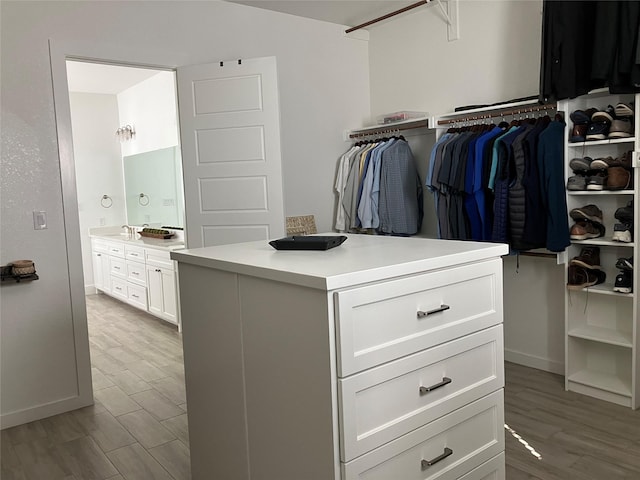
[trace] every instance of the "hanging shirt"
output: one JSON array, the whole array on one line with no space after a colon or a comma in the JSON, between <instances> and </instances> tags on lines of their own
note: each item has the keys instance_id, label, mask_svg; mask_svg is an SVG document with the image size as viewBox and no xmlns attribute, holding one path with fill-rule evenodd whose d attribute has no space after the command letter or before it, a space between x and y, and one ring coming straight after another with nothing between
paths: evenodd
<instances>
[{"instance_id":1,"label":"hanging shirt","mask_svg":"<svg viewBox=\"0 0 640 480\"><path fill-rule=\"evenodd\" d=\"M343 203L344 195L346 187L349 170L349 160L351 156L358 148L357 146L353 145L349 150L342 155L339 161L334 188L338 195L338 201L336 210L335 229L339 231L345 231L346 227L345 220L347 215Z\"/></svg>"}]
</instances>

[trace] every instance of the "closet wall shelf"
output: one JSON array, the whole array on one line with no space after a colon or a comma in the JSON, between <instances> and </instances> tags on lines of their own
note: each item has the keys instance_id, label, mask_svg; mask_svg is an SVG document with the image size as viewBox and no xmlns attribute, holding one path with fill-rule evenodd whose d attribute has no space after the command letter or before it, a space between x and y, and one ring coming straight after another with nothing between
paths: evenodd
<instances>
[{"instance_id":1,"label":"closet wall shelf","mask_svg":"<svg viewBox=\"0 0 640 480\"><path fill-rule=\"evenodd\" d=\"M598 140L593 141L579 142L572 142L568 143L568 147L576 148L577 147L581 148L582 147L598 145L624 144L626 143L633 144L635 138L622 138L618 139Z\"/></svg>"},{"instance_id":2,"label":"closet wall shelf","mask_svg":"<svg viewBox=\"0 0 640 480\"><path fill-rule=\"evenodd\" d=\"M626 243L624 242L616 242L611 240L603 239L599 239L595 239L581 240L572 240L572 243L577 244L591 245L604 246L623 247L627 247L631 248L635 247L635 242Z\"/></svg>"},{"instance_id":3,"label":"closet wall shelf","mask_svg":"<svg viewBox=\"0 0 640 480\"><path fill-rule=\"evenodd\" d=\"M616 330L593 326L587 325L576 327L568 331L568 336L619 346L625 348L633 348L632 337L631 333L621 332Z\"/></svg>"},{"instance_id":4,"label":"closet wall shelf","mask_svg":"<svg viewBox=\"0 0 640 480\"><path fill-rule=\"evenodd\" d=\"M392 123L388 124L371 126L349 131L345 135L345 140L368 137L369 136L414 129L428 128L432 121L430 117L422 117L400 122Z\"/></svg>"},{"instance_id":5,"label":"closet wall shelf","mask_svg":"<svg viewBox=\"0 0 640 480\"><path fill-rule=\"evenodd\" d=\"M515 115L519 115L544 111L551 111L555 112L557 109L557 104L547 104L541 105L534 101L530 101L515 102L462 111L443 114L438 117L437 127L445 127L451 124L481 120L490 118L505 117Z\"/></svg>"},{"instance_id":6,"label":"closet wall shelf","mask_svg":"<svg viewBox=\"0 0 640 480\"><path fill-rule=\"evenodd\" d=\"M570 291L570 294L573 294L582 292L592 294L603 295L607 295L619 298L633 298L633 294L627 294L613 291L614 283L604 283L594 286L585 288L584 290L574 291Z\"/></svg>"},{"instance_id":7,"label":"closet wall shelf","mask_svg":"<svg viewBox=\"0 0 640 480\"><path fill-rule=\"evenodd\" d=\"M567 194L571 196L582 196L603 195L634 195L634 190L613 190L591 191L585 190L587 191L568 191Z\"/></svg>"},{"instance_id":8,"label":"closet wall shelf","mask_svg":"<svg viewBox=\"0 0 640 480\"><path fill-rule=\"evenodd\" d=\"M609 373L603 373L586 369L577 372L571 375L566 379L570 382L574 382L601 390L607 391L625 397L631 397L631 387L625 380L619 377L610 375Z\"/></svg>"}]
</instances>

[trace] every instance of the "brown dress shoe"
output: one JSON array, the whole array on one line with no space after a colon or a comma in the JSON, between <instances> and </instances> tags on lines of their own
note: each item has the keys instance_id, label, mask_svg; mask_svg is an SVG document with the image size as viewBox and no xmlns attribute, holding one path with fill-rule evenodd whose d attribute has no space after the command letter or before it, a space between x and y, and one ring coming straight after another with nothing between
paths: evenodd
<instances>
[{"instance_id":1,"label":"brown dress shoe","mask_svg":"<svg viewBox=\"0 0 640 480\"><path fill-rule=\"evenodd\" d=\"M607 183L607 189L612 190L622 190L631 188L631 172L623 167L617 166L615 167L610 167L607 172L608 176Z\"/></svg>"}]
</instances>

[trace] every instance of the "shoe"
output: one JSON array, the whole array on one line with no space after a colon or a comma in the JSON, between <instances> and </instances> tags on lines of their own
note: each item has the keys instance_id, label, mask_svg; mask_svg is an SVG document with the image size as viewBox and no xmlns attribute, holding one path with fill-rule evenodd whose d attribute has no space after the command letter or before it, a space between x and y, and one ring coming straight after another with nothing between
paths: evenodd
<instances>
[{"instance_id":1,"label":"shoe","mask_svg":"<svg viewBox=\"0 0 640 480\"><path fill-rule=\"evenodd\" d=\"M573 240L585 240L604 236L604 225L597 226L589 221L579 221L572 226L570 230L570 238Z\"/></svg>"},{"instance_id":2,"label":"shoe","mask_svg":"<svg viewBox=\"0 0 640 480\"><path fill-rule=\"evenodd\" d=\"M627 168L628 169L632 169L632 158L633 152L629 151L618 157L612 160L612 157L607 157L607 159L602 159L604 163L605 163L610 167L615 167L615 166ZM592 162L592 164L596 162L601 159L597 159ZM601 165L601 163L599 162L596 164Z\"/></svg>"},{"instance_id":3,"label":"shoe","mask_svg":"<svg viewBox=\"0 0 640 480\"><path fill-rule=\"evenodd\" d=\"M631 179L632 181L631 171L619 166L608 168L607 173L607 190L622 190L631 188Z\"/></svg>"},{"instance_id":4,"label":"shoe","mask_svg":"<svg viewBox=\"0 0 640 480\"><path fill-rule=\"evenodd\" d=\"M587 181L585 176L580 174L575 175L570 177L567 181L567 191L582 191L586 190L586 181Z\"/></svg>"},{"instance_id":5,"label":"shoe","mask_svg":"<svg viewBox=\"0 0 640 480\"><path fill-rule=\"evenodd\" d=\"M614 110L615 112L615 116L619 118L620 117L633 117L634 113L633 107L633 103L630 103L626 104L621 102L616 105L616 106Z\"/></svg>"},{"instance_id":6,"label":"shoe","mask_svg":"<svg viewBox=\"0 0 640 480\"><path fill-rule=\"evenodd\" d=\"M586 190L599 191L604 190L606 183L607 177L604 171L600 171L594 175L593 175L588 178Z\"/></svg>"},{"instance_id":7,"label":"shoe","mask_svg":"<svg viewBox=\"0 0 640 480\"><path fill-rule=\"evenodd\" d=\"M574 125L585 125L590 123L592 115L598 111L595 109L590 109L593 111L589 111L577 110L570 114L570 118Z\"/></svg>"},{"instance_id":8,"label":"shoe","mask_svg":"<svg viewBox=\"0 0 640 480\"><path fill-rule=\"evenodd\" d=\"M576 265L569 265L568 270L568 279L567 288L571 290L579 290L602 283L606 280L606 272L599 270L592 270Z\"/></svg>"},{"instance_id":9,"label":"shoe","mask_svg":"<svg viewBox=\"0 0 640 480\"><path fill-rule=\"evenodd\" d=\"M623 271L617 275L614 286L613 291L621 293L625 293L628 294L633 292L633 283L632 272L628 271Z\"/></svg>"},{"instance_id":10,"label":"shoe","mask_svg":"<svg viewBox=\"0 0 640 480\"><path fill-rule=\"evenodd\" d=\"M632 223L634 219L634 214L633 199L627 203L627 205L619 208L614 212L614 217L622 223Z\"/></svg>"},{"instance_id":11,"label":"shoe","mask_svg":"<svg viewBox=\"0 0 640 480\"><path fill-rule=\"evenodd\" d=\"M581 251L579 256L575 257L570 261L570 265L577 265L589 269L601 269L600 262L600 251L599 247L584 247Z\"/></svg>"},{"instance_id":12,"label":"shoe","mask_svg":"<svg viewBox=\"0 0 640 480\"><path fill-rule=\"evenodd\" d=\"M597 111L591 115L591 121L594 123L607 123L611 124L615 117L615 110L613 106L608 105L606 109Z\"/></svg>"},{"instance_id":13,"label":"shoe","mask_svg":"<svg viewBox=\"0 0 640 480\"><path fill-rule=\"evenodd\" d=\"M614 232L612 238L613 241L624 243L630 243L633 241L632 228L633 230L632 224L626 223L616 223L614 226Z\"/></svg>"},{"instance_id":14,"label":"shoe","mask_svg":"<svg viewBox=\"0 0 640 480\"><path fill-rule=\"evenodd\" d=\"M570 211L570 217L577 222L587 220L598 223L603 224L603 212L596 205L590 204L582 207L575 208Z\"/></svg>"},{"instance_id":15,"label":"shoe","mask_svg":"<svg viewBox=\"0 0 640 480\"><path fill-rule=\"evenodd\" d=\"M569 167L575 172L585 172L591 169L591 164L593 163L593 159L590 157L586 157L582 158L576 158L572 159L569 163Z\"/></svg>"},{"instance_id":16,"label":"shoe","mask_svg":"<svg viewBox=\"0 0 640 480\"><path fill-rule=\"evenodd\" d=\"M570 137L570 142L574 143L579 142L583 142L586 140L586 136L589 126L588 124L578 124L573 127Z\"/></svg>"},{"instance_id":17,"label":"shoe","mask_svg":"<svg viewBox=\"0 0 640 480\"><path fill-rule=\"evenodd\" d=\"M594 160L590 163L590 169L593 170L604 170L610 167L615 161L611 156L604 158L598 158Z\"/></svg>"},{"instance_id":18,"label":"shoe","mask_svg":"<svg viewBox=\"0 0 640 480\"><path fill-rule=\"evenodd\" d=\"M618 118L613 120L609 129L608 138L628 138L633 136L633 126L630 118Z\"/></svg>"},{"instance_id":19,"label":"shoe","mask_svg":"<svg viewBox=\"0 0 640 480\"><path fill-rule=\"evenodd\" d=\"M586 135L586 141L593 140L605 140L609 132L610 124L603 122L597 123L592 123L588 128Z\"/></svg>"},{"instance_id":20,"label":"shoe","mask_svg":"<svg viewBox=\"0 0 640 480\"><path fill-rule=\"evenodd\" d=\"M619 258L616 263L615 267L621 270L629 271L633 271L633 257L628 257L630 258Z\"/></svg>"}]
</instances>

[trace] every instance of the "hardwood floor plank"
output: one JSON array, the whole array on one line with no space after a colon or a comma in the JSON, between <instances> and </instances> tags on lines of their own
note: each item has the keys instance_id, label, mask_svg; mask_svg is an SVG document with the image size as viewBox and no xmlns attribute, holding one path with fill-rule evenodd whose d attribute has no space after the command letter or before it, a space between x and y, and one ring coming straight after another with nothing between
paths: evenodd
<instances>
[{"instance_id":1,"label":"hardwood floor plank","mask_svg":"<svg viewBox=\"0 0 640 480\"><path fill-rule=\"evenodd\" d=\"M151 382L150 382L152 386L171 401L177 405L179 404L186 403L185 383L173 377L168 377Z\"/></svg>"},{"instance_id":2,"label":"hardwood floor plank","mask_svg":"<svg viewBox=\"0 0 640 480\"><path fill-rule=\"evenodd\" d=\"M138 410L142 408L117 386L113 386L94 392L94 396L99 400L112 415L117 416L129 413Z\"/></svg>"},{"instance_id":3,"label":"hardwood floor plank","mask_svg":"<svg viewBox=\"0 0 640 480\"><path fill-rule=\"evenodd\" d=\"M157 420L159 421L168 419L184 413L185 411L154 389L149 390L132 395L131 398L139 404Z\"/></svg>"},{"instance_id":4,"label":"hardwood floor plank","mask_svg":"<svg viewBox=\"0 0 640 480\"><path fill-rule=\"evenodd\" d=\"M43 426L47 432L47 435L50 440L56 443L61 443L65 442L86 436L87 432L78 421L76 417L70 412L54 416L41 420Z\"/></svg>"},{"instance_id":5,"label":"hardwood floor plank","mask_svg":"<svg viewBox=\"0 0 640 480\"><path fill-rule=\"evenodd\" d=\"M134 444L129 446L123 447L107 454L107 456L126 480L174 480L168 472L139 444Z\"/></svg>"},{"instance_id":6,"label":"hardwood floor plank","mask_svg":"<svg viewBox=\"0 0 640 480\"><path fill-rule=\"evenodd\" d=\"M131 371L137 375L146 382L150 382L156 380L167 377L168 373L163 371L152 364L146 360L139 360L139 361L126 364L126 368Z\"/></svg>"},{"instance_id":7,"label":"hardwood floor plank","mask_svg":"<svg viewBox=\"0 0 640 480\"><path fill-rule=\"evenodd\" d=\"M187 413L165 420L160 423L176 435L177 438L182 441L185 445L189 446L189 437L188 424Z\"/></svg>"},{"instance_id":8,"label":"hardwood floor plank","mask_svg":"<svg viewBox=\"0 0 640 480\"><path fill-rule=\"evenodd\" d=\"M149 453L170 473L175 480L190 480L191 478L189 449L179 440L176 440L163 445L149 449Z\"/></svg>"},{"instance_id":9,"label":"hardwood floor plank","mask_svg":"<svg viewBox=\"0 0 640 480\"><path fill-rule=\"evenodd\" d=\"M85 437L67 442L61 443L57 447L68 468L70 469L75 477L85 480L104 480L119 473L100 448L91 437Z\"/></svg>"},{"instance_id":10,"label":"hardwood floor plank","mask_svg":"<svg viewBox=\"0 0 640 480\"><path fill-rule=\"evenodd\" d=\"M92 378L93 390L94 392L101 389L109 387L114 386L114 383L104 374L99 369L94 367L92 370Z\"/></svg>"},{"instance_id":11,"label":"hardwood floor plank","mask_svg":"<svg viewBox=\"0 0 640 480\"><path fill-rule=\"evenodd\" d=\"M112 357L106 353L103 354L92 356L91 359L92 366L99 369L103 374L112 374L120 372L126 370L125 364Z\"/></svg>"},{"instance_id":12,"label":"hardwood floor plank","mask_svg":"<svg viewBox=\"0 0 640 480\"><path fill-rule=\"evenodd\" d=\"M118 417L118 421L131 433L144 448L149 449L176 439L176 436L145 410L141 410Z\"/></svg>"},{"instance_id":13,"label":"hardwood floor plank","mask_svg":"<svg viewBox=\"0 0 640 480\"><path fill-rule=\"evenodd\" d=\"M57 445L48 438L39 438L33 441L21 443L15 446L15 451L22 465L22 469L29 480L64 480L72 473L57 450Z\"/></svg>"},{"instance_id":14,"label":"hardwood floor plank","mask_svg":"<svg viewBox=\"0 0 640 480\"><path fill-rule=\"evenodd\" d=\"M2 441L9 440L14 445L39 439L47 438L47 433L41 421L36 421L2 430Z\"/></svg>"},{"instance_id":15,"label":"hardwood floor plank","mask_svg":"<svg viewBox=\"0 0 640 480\"><path fill-rule=\"evenodd\" d=\"M79 420L104 453L109 452L118 448L136 443L135 439L110 412L106 411L93 415L83 415L79 417Z\"/></svg>"},{"instance_id":16,"label":"hardwood floor plank","mask_svg":"<svg viewBox=\"0 0 640 480\"><path fill-rule=\"evenodd\" d=\"M118 386L128 395L132 395L147 390L149 390L153 387L134 373L129 370L125 370L123 371L107 375L108 379Z\"/></svg>"}]
</instances>

